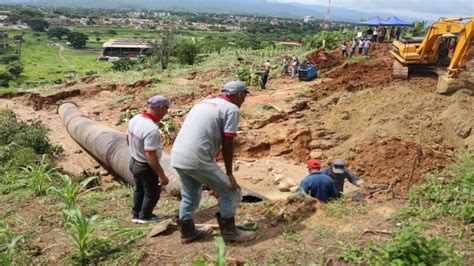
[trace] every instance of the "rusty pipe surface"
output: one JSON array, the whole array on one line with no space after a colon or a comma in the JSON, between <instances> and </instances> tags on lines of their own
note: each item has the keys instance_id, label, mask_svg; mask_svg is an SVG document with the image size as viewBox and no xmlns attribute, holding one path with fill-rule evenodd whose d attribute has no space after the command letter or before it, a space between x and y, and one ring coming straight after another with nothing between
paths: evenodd
<instances>
[{"instance_id":1,"label":"rusty pipe surface","mask_svg":"<svg viewBox=\"0 0 474 266\"><path fill-rule=\"evenodd\" d=\"M134 185L133 176L129 169L131 156L126 139L126 134L105 126L98 124L81 112L78 106L70 102L61 104L58 108L58 113L61 117L64 125L67 131L72 138L90 154L106 168L122 178L129 184ZM162 167L169 179L169 184L165 187L167 191L179 191L179 177L176 171L170 164L170 156L163 152L162 157L160 162ZM242 193L245 201L250 202L256 202L267 198L248 190L242 187Z\"/></svg>"}]
</instances>

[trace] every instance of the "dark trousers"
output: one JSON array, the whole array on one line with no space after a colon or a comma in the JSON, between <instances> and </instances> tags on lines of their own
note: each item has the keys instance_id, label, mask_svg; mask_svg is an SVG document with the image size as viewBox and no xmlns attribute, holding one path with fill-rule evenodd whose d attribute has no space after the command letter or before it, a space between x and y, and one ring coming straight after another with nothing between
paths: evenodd
<instances>
[{"instance_id":1,"label":"dark trousers","mask_svg":"<svg viewBox=\"0 0 474 266\"><path fill-rule=\"evenodd\" d=\"M263 90L265 90L266 85L268 78L269 74L268 73L264 73L263 75L262 73L261 88Z\"/></svg>"},{"instance_id":2,"label":"dark trousers","mask_svg":"<svg viewBox=\"0 0 474 266\"><path fill-rule=\"evenodd\" d=\"M132 215L136 217L137 216L141 219L149 219L152 217L152 213L160 197L161 191L161 187L158 183L158 178L156 174L152 168L146 163L142 163L132 159L130 163L130 171L132 172L135 184L135 187L133 201Z\"/></svg>"}]
</instances>

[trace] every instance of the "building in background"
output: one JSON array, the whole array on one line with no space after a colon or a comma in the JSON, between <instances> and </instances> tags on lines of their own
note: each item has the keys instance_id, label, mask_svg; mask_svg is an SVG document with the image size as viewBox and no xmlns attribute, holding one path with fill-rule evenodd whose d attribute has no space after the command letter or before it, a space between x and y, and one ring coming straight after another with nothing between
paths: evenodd
<instances>
[{"instance_id":1,"label":"building in background","mask_svg":"<svg viewBox=\"0 0 474 266\"><path fill-rule=\"evenodd\" d=\"M106 60L104 61L115 60L121 58L125 58L136 59L141 56L146 56L150 54L150 46L148 42L144 40L109 40L103 44L103 51L102 55L98 60Z\"/></svg>"}]
</instances>

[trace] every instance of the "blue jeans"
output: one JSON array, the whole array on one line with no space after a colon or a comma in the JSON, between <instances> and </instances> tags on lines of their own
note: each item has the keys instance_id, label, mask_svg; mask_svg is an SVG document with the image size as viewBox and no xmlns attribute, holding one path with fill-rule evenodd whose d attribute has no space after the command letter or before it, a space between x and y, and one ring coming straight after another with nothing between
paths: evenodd
<instances>
[{"instance_id":1,"label":"blue jeans","mask_svg":"<svg viewBox=\"0 0 474 266\"><path fill-rule=\"evenodd\" d=\"M230 184L228 176L216 165L209 169L204 169L190 170L175 168L180 177L181 187L181 201L179 213L179 220L188 220L193 218L194 213L198 207L201 199L202 189L202 184L209 186L213 191L218 193L220 197L219 203L220 207L220 214L222 218L231 218L235 216L236 210L242 198L241 190L229 190Z\"/></svg>"}]
</instances>

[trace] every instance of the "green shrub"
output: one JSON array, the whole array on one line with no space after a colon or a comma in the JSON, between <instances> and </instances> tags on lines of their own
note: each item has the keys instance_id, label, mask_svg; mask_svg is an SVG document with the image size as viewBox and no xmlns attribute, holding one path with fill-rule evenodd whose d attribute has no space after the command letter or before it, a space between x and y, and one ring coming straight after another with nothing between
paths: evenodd
<instances>
[{"instance_id":1,"label":"green shrub","mask_svg":"<svg viewBox=\"0 0 474 266\"><path fill-rule=\"evenodd\" d=\"M128 58L120 58L119 60L115 61L112 62L112 70L122 72L131 70L136 66L137 62L135 61L133 61Z\"/></svg>"},{"instance_id":2,"label":"green shrub","mask_svg":"<svg viewBox=\"0 0 474 266\"><path fill-rule=\"evenodd\" d=\"M446 242L446 240L438 236L426 236L421 233L425 225L408 226L400 230L392 240L380 246L372 244L366 249L353 245L345 245L340 256L342 260L356 264L377 265L439 265L462 265L461 260L453 254L453 247Z\"/></svg>"},{"instance_id":3,"label":"green shrub","mask_svg":"<svg viewBox=\"0 0 474 266\"><path fill-rule=\"evenodd\" d=\"M242 65L237 69L236 74L236 78L241 81L245 83L246 85L250 85L251 81L252 81L251 76L251 71L249 67L245 65Z\"/></svg>"},{"instance_id":4,"label":"green shrub","mask_svg":"<svg viewBox=\"0 0 474 266\"><path fill-rule=\"evenodd\" d=\"M196 57L198 53L198 48L195 44L190 41L186 40L188 41L183 41L178 44L176 50L176 54L180 62L184 64L193 65L195 61Z\"/></svg>"},{"instance_id":5,"label":"green shrub","mask_svg":"<svg viewBox=\"0 0 474 266\"><path fill-rule=\"evenodd\" d=\"M8 72L0 72L0 86L3 87L9 87L9 82L15 79L15 76Z\"/></svg>"},{"instance_id":6,"label":"green shrub","mask_svg":"<svg viewBox=\"0 0 474 266\"><path fill-rule=\"evenodd\" d=\"M19 59L18 55L14 55L10 54L8 55L4 55L0 56L0 64L6 64L16 61L20 60Z\"/></svg>"},{"instance_id":7,"label":"green shrub","mask_svg":"<svg viewBox=\"0 0 474 266\"><path fill-rule=\"evenodd\" d=\"M16 78L18 78L23 71L23 69L24 69L22 64L18 62L13 62L7 66L7 71Z\"/></svg>"}]
</instances>

